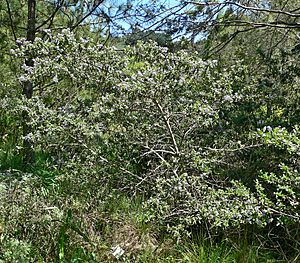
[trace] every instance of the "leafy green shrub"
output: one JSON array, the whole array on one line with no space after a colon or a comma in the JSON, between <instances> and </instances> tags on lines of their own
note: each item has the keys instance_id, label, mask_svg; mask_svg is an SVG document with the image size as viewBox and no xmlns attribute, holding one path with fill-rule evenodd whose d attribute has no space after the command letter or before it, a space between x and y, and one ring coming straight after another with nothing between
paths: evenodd
<instances>
[{"instance_id":1,"label":"leafy green shrub","mask_svg":"<svg viewBox=\"0 0 300 263\"><path fill-rule=\"evenodd\" d=\"M298 223L300 218L299 216L300 208L300 174L298 164L300 142L299 135L299 127L295 126L290 132L286 128L278 127L273 128L269 127L259 131L257 134L263 143L275 151L281 154L280 158L274 166L271 172L267 171L262 171L258 181L257 182L257 188L261 197L270 211L280 224Z\"/></svg>"}]
</instances>

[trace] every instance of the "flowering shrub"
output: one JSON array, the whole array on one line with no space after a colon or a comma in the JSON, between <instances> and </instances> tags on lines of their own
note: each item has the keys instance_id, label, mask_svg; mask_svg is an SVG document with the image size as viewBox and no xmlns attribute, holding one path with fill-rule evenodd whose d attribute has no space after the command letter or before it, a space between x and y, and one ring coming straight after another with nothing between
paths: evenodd
<instances>
[{"instance_id":1,"label":"flowering shrub","mask_svg":"<svg viewBox=\"0 0 300 263\"><path fill-rule=\"evenodd\" d=\"M150 197L145 205L149 208L148 220L155 219L177 231L196 224L207 223L211 226L224 228L244 224L266 225L271 220L277 206L280 215L292 215L298 208L297 183L295 188L294 181L299 179L297 172L281 165L281 178L273 173L262 173L255 186L255 180L258 174L249 179L241 177L233 179L218 171L218 166L236 160L239 152L252 147L261 147L261 144L273 144L286 147L289 152L297 153L299 138L285 131L266 129L258 133L261 142L256 138L246 143L241 140L249 140L249 128L255 128L255 119L249 121L252 113L243 113L243 107L255 105L256 95L251 95L250 87L255 83L255 78L248 79L246 67L238 63L226 69L219 69L217 61L203 61L196 52L179 51L173 53L152 43L138 45L120 50L113 47L92 46L88 39L77 39L68 30L53 36L48 32L48 40L37 39L35 43L23 43L19 51L14 51L17 57L23 58L29 54L34 58L34 68L23 66L24 74L20 76L20 81L31 80L34 84L35 96L30 100L22 101L18 108L28 113L32 133L28 134L34 148L51 154L54 166L61 168L68 174L81 175L80 180L90 180L98 184L109 185L120 190L139 191ZM274 185L277 191L268 193L270 185ZM268 194L275 194L274 198ZM253 110L259 112L259 108Z\"/></svg>"}]
</instances>

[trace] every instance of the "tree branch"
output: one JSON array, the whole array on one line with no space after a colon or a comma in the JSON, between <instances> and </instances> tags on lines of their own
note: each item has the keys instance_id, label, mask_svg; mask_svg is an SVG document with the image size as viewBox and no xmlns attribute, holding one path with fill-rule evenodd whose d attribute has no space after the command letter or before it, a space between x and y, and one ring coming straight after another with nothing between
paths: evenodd
<instances>
[{"instance_id":1,"label":"tree branch","mask_svg":"<svg viewBox=\"0 0 300 263\"><path fill-rule=\"evenodd\" d=\"M183 2L199 6L224 6L233 5L245 10L255 11L262 12L273 13L286 15L292 17L300 17L300 13L295 13L282 10L273 9L261 8L256 7L252 6L246 6L236 2L231 1L227 1L222 3L210 2L204 2L188 1ZM299 9L295 9L296 11Z\"/></svg>"},{"instance_id":2,"label":"tree branch","mask_svg":"<svg viewBox=\"0 0 300 263\"><path fill-rule=\"evenodd\" d=\"M95 0L92 8L88 13L79 20L76 24L71 27L71 31L72 31L77 27L88 17L93 14L93 12L105 1L103 0Z\"/></svg>"},{"instance_id":3,"label":"tree branch","mask_svg":"<svg viewBox=\"0 0 300 263\"><path fill-rule=\"evenodd\" d=\"M12 15L10 7L8 0L6 0L7 9L9 17L11 27L15 42L17 42L17 37L15 31L14 25L13 24Z\"/></svg>"},{"instance_id":4,"label":"tree branch","mask_svg":"<svg viewBox=\"0 0 300 263\"><path fill-rule=\"evenodd\" d=\"M273 13L285 15L292 17L300 17L300 13L293 13L281 10L270 9L264 8L260 8L252 6L246 6L235 2L230 1L223 3L229 5L234 5L242 9L247 10L262 12Z\"/></svg>"},{"instance_id":5,"label":"tree branch","mask_svg":"<svg viewBox=\"0 0 300 263\"><path fill-rule=\"evenodd\" d=\"M48 23L50 20L50 24L51 24L56 14L60 9L63 5L64 4L64 0L60 1L62 2L59 1L59 3L56 7L53 13L43 22L38 26L37 25L36 30L40 29L42 27Z\"/></svg>"}]
</instances>

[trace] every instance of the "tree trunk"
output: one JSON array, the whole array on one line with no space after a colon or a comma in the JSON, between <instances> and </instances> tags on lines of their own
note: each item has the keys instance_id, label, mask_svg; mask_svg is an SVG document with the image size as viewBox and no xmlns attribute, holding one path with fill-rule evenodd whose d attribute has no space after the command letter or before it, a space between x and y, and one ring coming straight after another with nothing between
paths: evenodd
<instances>
[{"instance_id":1,"label":"tree trunk","mask_svg":"<svg viewBox=\"0 0 300 263\"><path fill-rule=\"evenodd\" d=\"M29 117L27 112L23 112L23 137L24 135L23 144L23 150L24 148L23 157L23 162L24 166L31 165L34 160L34 153L32 147L32 143L30 139L31 128L29 122ZM28 0L28 12L27 33L26 40L34 43L36 31L36 0ZM23 83L23 94L26 99L31 99L33 94L33 84L30 80ZM33 67L34 63L33 58L28 54L29 57L25 60L25 64L29 67Z\"/></svg>"}]
</instances>

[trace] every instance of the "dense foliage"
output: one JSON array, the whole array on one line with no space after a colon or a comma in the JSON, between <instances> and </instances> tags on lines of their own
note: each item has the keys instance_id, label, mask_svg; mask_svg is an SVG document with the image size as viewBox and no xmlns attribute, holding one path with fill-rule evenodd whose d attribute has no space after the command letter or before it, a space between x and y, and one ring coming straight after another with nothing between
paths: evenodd
<instances>
[{"instance_id":1,"label":"dense foliage","mask_svg":"<svg viewBox=\"0 0 300 263\"><path fill-rule=\"evenodd\" d=\"M262 250L275 251L275 257L296 262L299 255L300 189L299 150L300 146L299 109L299 55L296 35L289 36L285 47L280 39L281 30L263 35L277 43L270 47L264 43L263 36L253 32L224 42L224 35L232 34L231 27L213 28L208 38L184 48L181 42L171 42L170 33L153 35L148 40L142 31L100 45L93 35L93 31L84 26L82 31L74 32L71 25L68 29L53 30L49 29L34 32L34 39L18 38L14 44L7 33L0 45L5 52L1 57L0 114L0 262L102 262L122 259L134 262L146 262L160 259L170 262L183 253L182 262L205 261L206 252L202 249L198 259L188 259L192 252L185 251L171 257L165 256L168 245L165 236L172 236L173 243L182 244L187 236L198 234L221 254L213 260L213 251L207 252L207 261L216 262L232 252L222 248L218 242L245 242ZM226 42L227 50L222 48L216 56L209 52L212 47ZM248 258L232 259L227 262L250 262L250 250ZM159 256L142 259L140 251ZM11 21L3 15L7 24L0 29L0 35ZM57 23L64 24L64 15L60 13ZM31 95L24 93L24 87L30 87ZM92 37L82 36L87 30ZM138 41L139 35L145 36L143 41ZM78 17L84 17L84 7L81 12ZM29 152L32 159L25 159ZM246 41L255 43L245 46Z\"/></svg>"}]
</instances>

